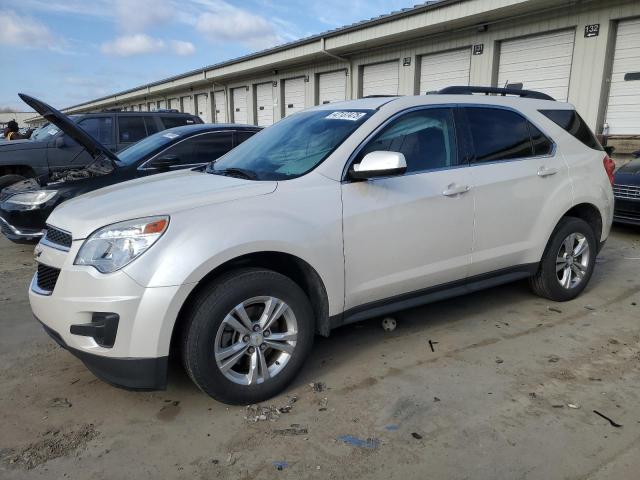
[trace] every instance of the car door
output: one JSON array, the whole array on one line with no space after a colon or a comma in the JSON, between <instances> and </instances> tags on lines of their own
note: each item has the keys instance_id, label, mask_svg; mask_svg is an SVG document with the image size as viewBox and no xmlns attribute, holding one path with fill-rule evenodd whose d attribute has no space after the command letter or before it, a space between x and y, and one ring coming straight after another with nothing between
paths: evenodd
<instances>
[{"instance_id":1,"label":"car door","mask_svg":"<svg viewBox=\"0 0 640 480\"><path fill-rule=\"evenodd\" d=\"M60 142L57 137L50 143L47 154L47 158L49 166L52 170L60 170L68 168L79 168L87 165L93 161L93 157L89 154L83 146L79 144L68 135L64 134L60 134ZM113 116L109 115L103 116L93 116L80 119L75 123L79 126L101 144L107 146L114 144L114 139Z\"/></svg>"},{"instance_id":2,"label":"car door","mask_svg":"<svg viewBox=\"0 0 640 480\"><path fill-rule=\"evenodd\" d=\"M546 242L548 224L554 220L552 214L564 205L571 206L571 188L566 164L550 139L534 124L520 113L506 108L482 106L471 106L462 108L475 153L470 168L472 179L476 213L472 264L470 275L478 275L508 268L524 266L539 261L539 250ZM546 205L556 205L550 209ZM541 239L541 231L546 237Z\"/></svg>"},{"instance_id":3,"label":"car door","mask_svg":"<svg viewBox=\"0 0 640 480\"><path fill-rule=\"evenodd\" d=\"M404 153L408 169L403 175L373 179L366 181L347 181L342 184L345 269L345 309L408 294L417 293L424 289L463 279L467 276L470 264L473 233L473 198L469 191L471 183L470 175L457 144L453 108L419 108L399 115L376 132L356 154L352 164L357 164L369 152L384 150Z\"/></svg>"}]
</instances>

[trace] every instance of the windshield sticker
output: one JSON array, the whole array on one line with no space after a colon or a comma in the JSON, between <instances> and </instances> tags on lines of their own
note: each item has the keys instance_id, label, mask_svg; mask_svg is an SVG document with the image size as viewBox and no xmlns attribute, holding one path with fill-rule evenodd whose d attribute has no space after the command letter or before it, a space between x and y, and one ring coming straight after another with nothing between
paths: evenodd
<instances>
[{"instance_id":1,"label":"windshield sticker","mask_svg":"<svg viewBox=\"0 0 640 480\"><path fill-rule=\"evenodd\" d=\"M326 117L326 119L333 119L342 120L357 121L367 114L364 112L337 111L333 112Z\"/></svg>"},{"instance_id":2,"label":"windshield sticker","mask_svg":"<svg viewBox=\"0 0 640 480\"><path fill-rule=\"evenodd\" d=\"M164 134L163 137L171 139L174 139L179 137L179 135L174 133L169 132Z\"/></svg>"},{"instance_id":3,"label":"windshield sticker","mask_svg":"<svg viewBox=\"0 0 640 480\"><path fill-rule=\"evenodd\" d=\"M47 133L52 136L57 134L59 130L55 128L49 129Z\"/></svg>"}]
</instances>

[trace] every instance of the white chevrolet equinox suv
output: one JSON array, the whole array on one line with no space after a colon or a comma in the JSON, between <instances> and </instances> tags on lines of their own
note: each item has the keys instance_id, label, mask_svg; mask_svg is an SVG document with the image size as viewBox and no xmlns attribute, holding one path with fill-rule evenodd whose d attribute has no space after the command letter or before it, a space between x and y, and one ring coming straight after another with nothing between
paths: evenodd
<instances>
[{"instance_id":1,"label":"white chevrolet equinox suv","mask_svg":"<svg viewBox=\"0 0 640 480\"><path fill-rule=\"evenodd\" d=\"M310 353L315 333L326 337L335 327L527 277L535 294L554 301L570 301L582 292L594 271L595 259L609 234L614 204L611 181L614 165L573 107L537 92L452 86L435 95L368 98L318 106L290 116L269 127L208 166L156 175L104 188L61 204L48 218L48 230L35 251L38 267L29 289L31 308L48 333L99 377L115 385L133 389L165 389L169 353L179 355L189 376L201 390L220 401L236 404L256 403L277 394L290 383Z\"/></svg>"}]
</instances>

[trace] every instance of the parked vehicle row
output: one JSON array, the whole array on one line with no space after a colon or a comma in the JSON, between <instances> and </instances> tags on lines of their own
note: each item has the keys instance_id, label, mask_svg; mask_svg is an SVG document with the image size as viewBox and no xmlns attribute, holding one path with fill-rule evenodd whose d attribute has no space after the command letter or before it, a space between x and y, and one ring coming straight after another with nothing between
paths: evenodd
<instances>
[{"instance_id":1,"label":"parked vehicle row","mask_svg":"<svg viewBox=\"0 0 640 480\"><path fill-rule=\"evenodd\" d=\"M7 238L17 242L30 241L41 238L46 227L46 220L54 209L63 202L82 194L107 186L156 173L205 165L223 155L258 131L259 127L228 124L221 125L197 123L172 128L155 133L115 154L108 145L104 145L83 128L83 122L71 122L68 117L39 100L23 95L25 101L50 122L50 128L57 128L62 136L70 139L84 150L94 161L84 168L58 169L51 174L25 180L0 190L0 227ZM148 116L153 121L164 121L162 117ZM189 117L166 117L185 120ZM125 120L120 119L121 126Z\"/></svg>"},{"instance_id":2,"label":"parked vehicle row","mask_svg":"<svg viewBox=\"0 0 640 480\"><path fill-rule=\"evenodd\" d=\"M290 116L260 132L207 166L163 173L109 186L61 203L48 217L46 235L36 249L38 266L28 293L33 311L48 333L62 346L81 359L98 376L116 385L134 389L165 388L170 351L178 353L190 378L207 394L227 403L255 403L277 394L291 382L310 352L315 334L328 335L332 329L349 323L527 277L535 294L554 301L572 300L586 287L595 267L595 258L607 239L613 216L613 164L572 106L535 92L513 91L464 87L426 96L369 98L319 106ZM498 93L506 96L479 96L472 93Z\"/></svg>"},{"instance_id":3,"label":"parked vehicle row","mask_svg":"<svg viewBox=\"0 0 640 480\"><path fill-rule=\"evenodd\" d=\"M26 178L36 178L49 175L59 170L78 169L86 166L93 162L93 157L84 144L78 143L76 139L63 131L58 124L50 123L33 132L29 139L0 143L0 189ZM79 126L95 140L112 152L119 151L152 134L173 127L203 123L199 117L174 111L138 112L107 112L91 113L69 116L63 115L65 124L74 124ZM21 95L22 99L42 115L35 105L46 105L26 95Z\"/></svg>"}]
</instances>

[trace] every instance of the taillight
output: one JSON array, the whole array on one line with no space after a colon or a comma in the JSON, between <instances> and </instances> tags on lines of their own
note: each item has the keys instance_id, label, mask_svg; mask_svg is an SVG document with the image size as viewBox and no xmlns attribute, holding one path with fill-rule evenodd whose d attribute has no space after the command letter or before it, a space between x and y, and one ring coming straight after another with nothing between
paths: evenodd
<instances>
[{"instance_id":1,"label":"taillight","mask_svg":"<svg viewBox=\"0 0 640 480\"><path fill-rule=\"evenodd\" d=\"M611 185L615 184L614 183L614 180L615 162L607 155L606 154L603 160L603 164L606 172L609 178Z\"/></svg>"}]
</instances>

